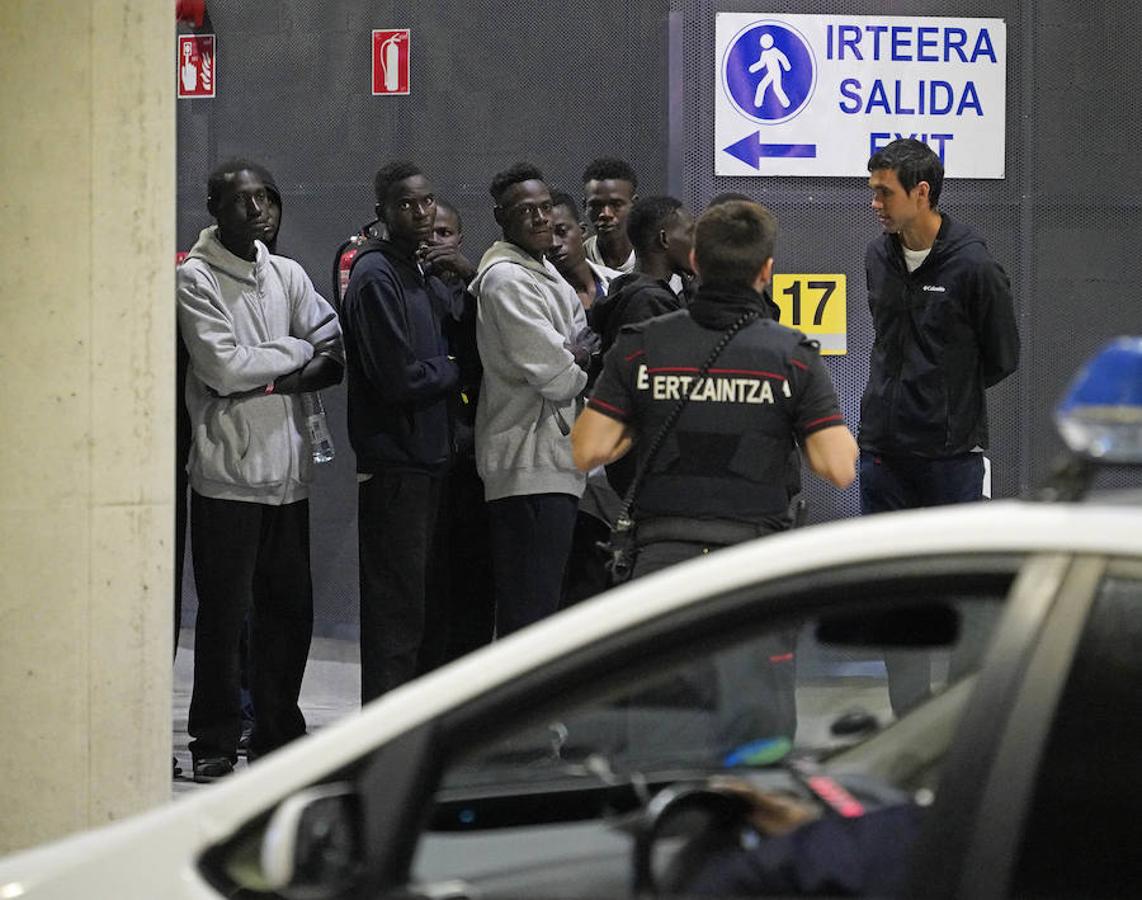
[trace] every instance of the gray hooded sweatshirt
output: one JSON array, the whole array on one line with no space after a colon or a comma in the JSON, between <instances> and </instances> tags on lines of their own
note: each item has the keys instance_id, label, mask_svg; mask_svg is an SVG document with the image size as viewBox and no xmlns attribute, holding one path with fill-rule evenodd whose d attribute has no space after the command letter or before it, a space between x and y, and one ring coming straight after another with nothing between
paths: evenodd
<instances>
[{"instance_id":1,"label":"gray hooded sweatshirt","mask_svg":"<svg viewBox=\"0 0 1142 900\"><path fill-rule=\"evenodd\" d=\"M281 505L305 499L312 470L311 456L302 427L303 418L299 395L260 394L240 397L241 393L261 389L278 377L299 369L318 352L343 360L340 329L333 308L318 294L299 263L271 253L258 241L253 263L233 255L218 239L216 226L205 228L177 274L177 307L179 330L190 358L185 397L192 425L193 441L188 466L191 487L199 494L211 498Z\"/></svg>"},{"instance_id":2,"label":"gray hooded sweatshirt","mask_svg":"<svg viewBox=\"0 0 1142 900\"><path fill-rule=\"evenodd\" d=\"M478 298L477 340L484 371L475 429L477 468L484 483L486 500L545 493L563 493L581 497L586 477L573 464L569 432L577 414L577 400L587 383L587 375L576 363L567 345L588 324L576 293L548 260L538 261L510 242L496 241L484 255L469 290Z\"/></svg>"}]
</instances>

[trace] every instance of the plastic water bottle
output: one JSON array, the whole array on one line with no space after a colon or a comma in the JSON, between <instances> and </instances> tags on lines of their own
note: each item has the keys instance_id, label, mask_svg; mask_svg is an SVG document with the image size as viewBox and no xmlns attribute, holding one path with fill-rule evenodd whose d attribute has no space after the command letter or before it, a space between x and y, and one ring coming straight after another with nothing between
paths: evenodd
<instances>
[{"instance_id":1,"label":"plastic water bottle","mask_svg":"<svg viewBox=\"0 0 1142 900\"><path fill-rule=\"evenodd\" d=\"M335 451L328 425L322 398L319 392L303 393L302 400L305 415L306 431L311 451L313 462L317 464L328 463L334 459Z\"/></svg>"}]
</instances>

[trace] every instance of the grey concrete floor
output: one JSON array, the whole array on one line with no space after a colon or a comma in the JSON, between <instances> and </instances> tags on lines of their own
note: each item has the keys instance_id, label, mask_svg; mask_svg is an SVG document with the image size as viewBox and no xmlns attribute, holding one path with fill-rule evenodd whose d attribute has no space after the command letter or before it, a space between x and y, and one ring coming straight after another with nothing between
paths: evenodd
<instances>
[{"instance_id":1,"label":"grey concrete floor","mask_svg":"<svg viewBox=\"0 0 1142 900\"><path fill-rule=\"evenodd\" d=\"M357 642L315 637L312 643L301 693L300 703L309 731L313 732L359 709L359 655ZM173 732L172 741L173 752L183 770L182 775L173 780L172 792L175 797L186 792L202 788L191 779L191 761L188 749L187 721L193 674L193 629L182 629L174 667L172 709ZM246 765L245 760L239 760L239 768Z\"/></svg>"}]
</instances>

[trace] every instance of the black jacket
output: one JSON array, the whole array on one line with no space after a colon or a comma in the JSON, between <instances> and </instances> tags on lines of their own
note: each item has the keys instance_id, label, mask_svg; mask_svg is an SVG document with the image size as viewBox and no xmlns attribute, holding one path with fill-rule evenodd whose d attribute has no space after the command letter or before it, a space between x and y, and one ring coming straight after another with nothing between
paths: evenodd
<instances>
[{"instance_id":1,"label":"black jacket","mask_svg":"<svg viewBox=\"0 0 1142 900\"><path fill-rule=\"evenodd\" d=\"M604 355L614 343L622 326L636 323L684 308L685 300L677 295L667 282L635 272L622 275L613 281L606 297L596 302L589 311L589 324L601 337L601 350Z\"/></svg>"},{"instance_id":2,"label":"black jacket","mask_svg":"<svg viewBox=\"0 0 1142 900\"><path fill-rule=\"evenodd\" d=\"M747 289L719 290L701 286L690 308L623 328L607 359L589 406L594 410L628 424L636 436L632 454L645 467L652 448L687 391L690 399L679 419L666 431L635 503L635 519L660 518L723 519L764 526L767 532L787 527L789 461L795 439L843 423L833 385L813 341L766 318L763 295ZM724 348L707 377L691 389L690 381L731 324L750 311L761 318L743 327Z\"/></svg>"},{"instance_id":3,"label":"black jacket","mask_svg":"<svg viewBox=\"0 0 1142 900\"><path fill-rule=\"evenodd\" d=\"M867 291L875 332L868 382L861 404L860 447L868 451L933 458L948 457L989 445L984 389L1000 382L1018 367L1020 344L1009 279L975 231L943 214L943 220L930 254L914 273L908 273L898 236L886 234L870 244L866 256Z\"/></svg>"},{"instance_id":4,"label":"black jacket","mask_svg":"<svg viewBox=\"0 0 1142 900\"><path fill-rule=\"evenodd\" d=\"M458 389L460 369L450 357L443 324L453 313L454 294L436 276L424 276L415 261L385 241L369 241L355 257L341 312L347 360L350 441L357 456L358 472L371 472L395 468L433 471L445 467L451 458L450 396Z\"/></svg>"},{"instance_id":5,"label":"black jacket","mask_svg":"<svg viewBox=\"0 0 1142 900\"><path fill-rule=\"evenodd\" d=\"M621 275L612 282L607 296L594 304L589 312L589 324L601 337L601 359L616 341L623 326L630 325L685 308L686 300L676 294L667 282L636 272ZM617 494L624 496L636 474L636 454L631 453L605 467L607 479Z\"/></svg>"}]
</instances>

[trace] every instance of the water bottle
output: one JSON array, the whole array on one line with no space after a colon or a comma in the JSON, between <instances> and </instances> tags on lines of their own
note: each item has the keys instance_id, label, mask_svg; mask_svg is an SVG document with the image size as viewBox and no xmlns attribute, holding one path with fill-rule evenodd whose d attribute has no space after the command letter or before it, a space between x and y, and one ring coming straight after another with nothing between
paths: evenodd
<instances>
[{"instance_id":1,"label":"water bottle","mask_svg":"<svg viewBox=\"0 0 1142 900\"><path fill-rule=\"evenodd\" d=\"M319 392L303 393L302 400L305 417L306 431L311 451L313 462L317 464L328 463L334 459L335 451L328 425L322 398Z\"/></svg>"}]
</instances>

